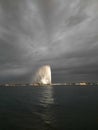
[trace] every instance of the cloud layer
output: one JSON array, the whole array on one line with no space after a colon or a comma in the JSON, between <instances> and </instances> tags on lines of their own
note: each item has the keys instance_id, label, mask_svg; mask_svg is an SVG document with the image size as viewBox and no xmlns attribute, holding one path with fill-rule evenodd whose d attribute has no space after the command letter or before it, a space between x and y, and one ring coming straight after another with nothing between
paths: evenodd
<instances>
[{"instance_id":1,"label":"cloud layer","mask_svg":"<svg viewBox=\"0 0 98 130\"><path fill-rule=\"evenodd\" d=\"M55 0L25 0L0 0L0 77L1 81L10 80L18 80L27 81L31 80L35 70L41 65L48 64L52 66L54 81L67 81L65 80L74 81L80 81L85 80L92 81L96 81L98 76L98 67L97 69L98 63L97 61L98 57L98 1L96 0Z\"/></svg>"}]
</instances>

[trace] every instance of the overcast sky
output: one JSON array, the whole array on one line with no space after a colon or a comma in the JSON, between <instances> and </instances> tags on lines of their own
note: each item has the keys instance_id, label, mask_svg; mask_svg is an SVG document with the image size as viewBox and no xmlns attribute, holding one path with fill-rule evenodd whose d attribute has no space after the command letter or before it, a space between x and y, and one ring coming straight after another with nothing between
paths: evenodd
<instances>
[{"instance_id":1,"label":"overcast sky","mask_svg":"<svg viewBox=\"0 0 98 130\"><path fill-rule=\"evenodd\" d=\"M47 64L51 65L52 71L53 82L76 81L97 81L98 73L98 0L0 0L0 81L23 81L25 82L32 81L34 73L39 66Z\"/></svg>"}]
</instances>

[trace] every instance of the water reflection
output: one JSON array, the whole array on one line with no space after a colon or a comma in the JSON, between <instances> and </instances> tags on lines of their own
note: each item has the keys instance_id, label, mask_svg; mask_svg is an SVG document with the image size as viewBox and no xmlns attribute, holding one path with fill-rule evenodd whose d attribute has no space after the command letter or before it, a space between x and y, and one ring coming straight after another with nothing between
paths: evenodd
<instances>
[{"instance_id":1,"label":"water reflection","mask_svg":"<svg viewBox=\"0 0 98 130\"><path fill-rule=\"evenodd\" d=\"M41 93L40 102L40 104L43 108L43 110L41 114L41 117L44 123L44 125L51 129L54 129L56 127L53 125L57 124L54 122L56 121L54 109L54 102L53 91L53 87L45 87Z\"/></svg>"},{"instance_id":2,"label":"water reflection","mask_svg":"<svg viewBox=\"0 0 98 130\"><path fill-rule=\"evenodd\" d=\"M40 101L41 105L43 105L45 107L50 106L48 105L54 104L53 91L53 87L46 87L46 89L45 87L41 93Z\"/></svg>"}]
</instances>

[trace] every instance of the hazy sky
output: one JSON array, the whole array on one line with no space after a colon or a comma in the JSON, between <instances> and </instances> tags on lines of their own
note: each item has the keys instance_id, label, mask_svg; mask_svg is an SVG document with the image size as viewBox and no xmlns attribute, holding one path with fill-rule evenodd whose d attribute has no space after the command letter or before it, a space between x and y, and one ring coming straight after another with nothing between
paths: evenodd
<instances>
[{"instance_id":1,"label":"hazy sky","mask_svg":"<svg viewBox=\"0 0 98 130\"><path fill-rule=\"evenodd\" d=\"M35 71L40 65L50 64L52 68L52 73L53 81L59 82L68 81L97 81L98 73L98 0L0 0L0 81L31 81Z\"/></svg>"}]
</instances>

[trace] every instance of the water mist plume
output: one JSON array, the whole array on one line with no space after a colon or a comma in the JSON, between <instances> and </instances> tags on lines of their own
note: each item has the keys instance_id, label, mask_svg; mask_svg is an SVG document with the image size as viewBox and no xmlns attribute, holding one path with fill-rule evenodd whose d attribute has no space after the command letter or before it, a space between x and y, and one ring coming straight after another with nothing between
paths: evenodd
<instances>
[{"instance_id":1,"label":"water mist plume","mask_svg":"<svg viewBox=\"0 0 98 130\"><path fill-rule=\"evenodd\" d=\"M40 84L51 84L51 69L49 65L45 65L41 67L40 67L36 73L34 78L34 82Z\"/></svg>"}]
</instances>

